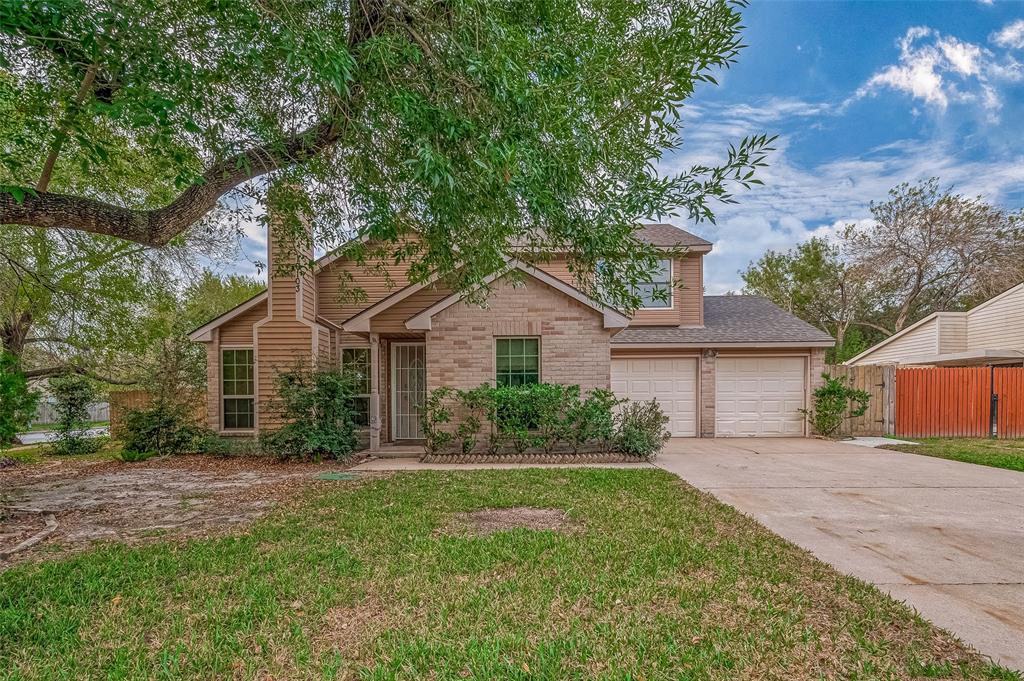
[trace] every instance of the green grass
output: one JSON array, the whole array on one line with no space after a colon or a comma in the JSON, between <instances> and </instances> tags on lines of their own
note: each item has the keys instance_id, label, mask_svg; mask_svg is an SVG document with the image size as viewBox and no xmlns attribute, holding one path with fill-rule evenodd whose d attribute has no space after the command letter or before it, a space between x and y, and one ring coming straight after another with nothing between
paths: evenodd
<instances>
[{"instance_id":1,"label":"green grass","mask_svg":"<svg viewBox=\"0 0 1024 681\"><path fill-rule=\"evenodd\" d=\"M56 428L56 424L50 423L43 424L42 422L38 424L33 424L27 432L37 432L52 431ZM90 428L109 427L109 421L93 421L86 427Z\"/></svg>"},{"instance_id":2,"label":"green grass","mask_svg":"<svg viewBox=\"0 0 1024 681\"><path fill-rule=\"evenodd\" d=\"M90 454L71 456L58 456L50 454L51 443L41 443L19 446L0 451L0 457L11 458L16 460L23 464L36 464L46 461L69 461L116 458L120 452L120 443L107 440L98 452Z\"/></svg>"},{"instance_id":3,"label":"green grass","mask_svg":"<svg viewBox=\"0 0 1024 681\"><path fill-rule=\"evenodd\" d=\"M1020 679L1015 674L989 664L872 587L839 574L742 515L660 471L586 469L415 473L317 485L306 497L260 521L238 536L134 547L106 545L74 558L22 566L0 573L0 678L138 678L585 679L895 679L918 678ZM482 537L444 531L453 512L521 505L566 509L575 527L566 533L517 529Z\"/></svg>"},{"instance_id":4,"label":"green grass","mask_svg":"<svg viewBox=\"0 0 1024 681\"><path fill-rule=\"evenodd\" d=\"M886 449L919 454L1024 472L1024 439L934 438L924 438L916 441L919 445L885 445Z\"/></svg>"}]
</instances>

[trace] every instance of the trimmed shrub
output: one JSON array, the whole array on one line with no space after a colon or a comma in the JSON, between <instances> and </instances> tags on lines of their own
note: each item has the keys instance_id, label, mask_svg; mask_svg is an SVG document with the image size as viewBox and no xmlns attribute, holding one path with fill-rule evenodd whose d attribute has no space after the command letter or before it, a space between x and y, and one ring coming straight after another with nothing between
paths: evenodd
<instances>
[{"instance_id":1,"label":"trimmed shrub","mask_svg":"<svg viewBox=\"0 0 1024 681\"><path fill-rule=\"evenodd\" d=\"M297 367L279 374L276 379L281 413L291 422L276 431L260 434L261 449L282 459L342 459L356 451L358 444L353 406L354 384L351 376L335 369Z\"/></svg>"},{"instance_id":2,"label":"trimmed shrub","mask_svg":"<svg viewBox=\"0 0 1024 681\"><path fill-rule=\"evenodd\" d=\"M52 453L58 455L81 455L95 453L104 445L102 440L85 436L91 424L88 407L99 400L101 395L94 382L77 374L67 374L49 379L49 391L55 399L55 410L57 414L56 429L57 438L51 445Z\"/></svg>"},{"instance_id":3,"label":"trimmed shrub","mask_svg":"<svg viewBox=\"0 0 1024 681\"><path fill-rule=\"evenodd\" d=\"M0 351L0 452L6 449L16 442L17 435L29 427L34 416L39 397L39 393L30 389L26 377L20 370L17 358L8 353Z\"/></svg>"},{"instance_id":4,"label":"trimmed shrub","mask_svg":"<svg viewBox=\"0 0 1024 681\"><path fill-rule=\"evenodd\" d=\"M421 427L424 437L424 449L427 454L433 455L445 452L455 436L447 426L451 423L453 414L450 402L455 392L452 388L441 387L431 391L427 394L422 412Z\"/></svg>"},{"instance_id":5,"label":"trimmed shrub","mask_svg":"<svg viewBox=\"0 0 1024 681\"><path fill-rule=\"evenodd\" d=\"M665 427L669 420L655 399L644 402L632 402L624 404L618 416L618 431L616 437L616 449L626 455L648 458L655 456L662 448L671 435Z\"/></svg>"},{"instance_id":6,"label":"trimmed shrub","mask_svg":"<svg viewBox=\"0 0 1024 681\"><path fill-rule=\"evenodd\" d=\"M565 433L574 453L578 453L590 443L605 451L612 448L616 430L613 408L622 402L610 390L594 389L585 399L577 401L569 406Z\"/></svg>"},{"instance_id":7,"label":"trimmed shrub","mask_svg":"<svg viewBox=\"0 0 1024 681\"><path fill-rule=\"evenodd\" d=\"M869 392L850 387L846 377L834 377L827 373L821 374L825 383L814 391L814 407L810 410L803 409L800 411L807 416L813 429L825 438L834 438L846 419L859 417L866 413L870 398Z\"/></svg>"},{"instance_id":8,"label":"trimmed shrub","mask_svg":"<svg viewBox=\"0 0 1024 681\"><path fill-rule=\"evenodd\" d=\"M210 443L215 440L214 434L207 428L195 422L191 409L184 405L174 405L163 402L158 402L147 408L130 411L125 417L123 444L123 451L131 454L153 456L205 452L211 448Z\"/></svg>"}]
</instances>

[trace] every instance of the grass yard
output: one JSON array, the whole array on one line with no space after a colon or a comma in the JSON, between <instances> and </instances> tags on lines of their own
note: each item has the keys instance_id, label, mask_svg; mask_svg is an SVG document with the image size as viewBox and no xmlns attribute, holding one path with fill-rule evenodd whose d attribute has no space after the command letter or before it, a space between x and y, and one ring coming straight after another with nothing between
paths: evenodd
<instances>
[{"instance_id":1,"label":"grass yard","mask_svg":"<svg viewBox=\"0 0 1024 681\"><path fill-rule=\"evenodd\" d=\"M314 484L306 494L235 536L130 547L109 544L71 559L24 565L0 573L0 678L115 678L610 679L900 679L923 678L1020 679L1016 674L991 665L875 589L838 573L741 515L662 471L581 469L418 473ZM515 529L479 534L452 514L518 506L565 510L568 524L560 530Z\"/></svg>"},{"instance_id":2,"label":"grass yard","mask_svg":"<svg viewBox=\"0 0 1024 681\"><path fill-rule=\"evenodd\" d=\"M887 449L948 459L1024 472L1024 439L945 438L924 438L917 441L919 445L888 445Z\"/></svg>"}]
</instances>

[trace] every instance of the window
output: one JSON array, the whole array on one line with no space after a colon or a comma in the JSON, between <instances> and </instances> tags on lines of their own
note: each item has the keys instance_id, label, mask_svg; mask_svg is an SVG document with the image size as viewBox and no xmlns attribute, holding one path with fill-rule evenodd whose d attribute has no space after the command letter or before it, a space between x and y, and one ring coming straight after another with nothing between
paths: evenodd
<instances>
[{"instance_id":1,"label":"window","mask_svg":"<svg viewBox=\"0 0 1024 681\"><path fill-rule=\"evenodd\" d=\"M223 428L228 429L254 429L254 361L252 349L224 349L222 353Z\"/></svg>"},{"instance_id":2,"label":"window","mask_svg":"<svg viewBox=\"0 0 1024 681\"><path fill-rule=\"evenodd\" d=\"M634 290L641 300L641 309L660 308L672 308L672 259L663 259L658 261L658 269L655 273L652 281L638 284Z\"/></svg>"},{"instance_id":3,"label":"window","mask_svg":"<svg viewBox=\"0 0 1024 681\"><path fill-rule=\"evenodd\" d=\"M370 358L370 352L368 348L343 348L341 359L343 372L352 377L357 392L353 399L352 406L354 413L354 420L357 425L364 426L369 426L369 400L371 389Z\"/></svg>"},{"instance_id":4,"label":"window","mask_svg":"<svg viewBox=\"0 0 1024 681\"><path fill-rule=\"evenodd\" d=\"M497 338L496 343L496 382L498 386L510 386L539 383L540 379L539 338Z\"/></svg>"}]
</instances>

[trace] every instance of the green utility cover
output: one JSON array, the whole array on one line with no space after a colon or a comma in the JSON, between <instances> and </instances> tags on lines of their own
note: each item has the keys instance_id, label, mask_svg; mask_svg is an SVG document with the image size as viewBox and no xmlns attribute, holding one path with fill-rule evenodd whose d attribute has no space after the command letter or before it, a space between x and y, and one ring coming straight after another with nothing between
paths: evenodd
<instances>
[{"instance_id":1,"label":"green utility cover","mask_svg":"<svg viewBox=\"0 0 1024 681\"><path fill-rule=\"evenodd\" d=\"M325 472L318 475L317 478L321 480L334 481L351 480L356 478L356 474L345 472Z\"/></svg>"}]
</instances>

